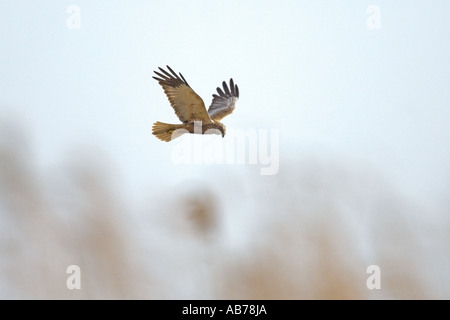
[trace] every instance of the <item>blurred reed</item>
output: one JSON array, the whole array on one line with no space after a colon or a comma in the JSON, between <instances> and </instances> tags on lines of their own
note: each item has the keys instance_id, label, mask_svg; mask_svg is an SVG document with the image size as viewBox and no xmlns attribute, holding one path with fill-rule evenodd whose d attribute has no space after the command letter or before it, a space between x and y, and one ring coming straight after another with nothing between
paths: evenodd
<instances>
[{"instance_id":1,"label":"blurred reed","mask_svg":"<svg viewBox=\"0 0 450 320\"><path fill-rule=\"evenodd\" d=\"M39 168L33 161L33 150L21 133L9 126L2 126L0 149L0 297L4 299L362 299L449 299L450 291L442 282L448 283L449 247L448 220L426 224L426 212L401 198L376 174L334 163L300 159L295 162L283 162L278 175L264 179L248 170L244 178L235 174L215 175L213 169L208 177L185 188L178 186L169 192L160 190L148 196L155 201L137 214L131 214L120 189L113 188L110 182L114 173L89 160L76 160L52 171ZM375 263L381 267L381 290L368 290L366 267ZM81 267L81 290L68 290L66 267L73 264Z\"/></svg>"}]
</instances>

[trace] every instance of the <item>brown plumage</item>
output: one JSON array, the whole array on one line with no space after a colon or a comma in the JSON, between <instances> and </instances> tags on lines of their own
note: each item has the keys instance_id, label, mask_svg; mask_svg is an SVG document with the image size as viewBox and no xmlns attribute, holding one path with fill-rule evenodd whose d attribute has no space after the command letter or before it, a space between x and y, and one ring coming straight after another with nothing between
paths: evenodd
<instances>
[{"instance_id":1,"label":"brown plumage","mask_svg":"<svg viewBox=\"0 0 450 320\"><path fill-rule=\"evenodd\" d=\"M154 71L158 77L154 77L162 87L178 117L182 123L180 124L169 124L156 121L153 126L152 132L156 137L163 141L170 141L180 136L185 133L206 134L218 134L225 135L226 128L219 120L232 113L239 96L238 86L234 84L233 79L230 79L230 89L225 81L222 82L223 89L217 88L218 95L214 93L212 103L207 111L203 100L193 90L181 74L178 75L167 65L169 72L159 67L160 72Z\"/></svg>"}]
</instances>

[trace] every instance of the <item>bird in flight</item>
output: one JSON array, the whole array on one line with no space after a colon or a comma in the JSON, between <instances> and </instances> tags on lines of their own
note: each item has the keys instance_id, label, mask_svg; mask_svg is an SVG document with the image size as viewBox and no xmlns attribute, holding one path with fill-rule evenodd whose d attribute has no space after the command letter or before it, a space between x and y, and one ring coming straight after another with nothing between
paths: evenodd
<instances>
[{"instance_id":1,"label":"bird in flight","mask_svg":"<svg viewBox=\"0 0 450 320\"><path fill-rule=\"evenodd\" d=\"M225 126L219 120L232 113L239 97L239 93L238 86L234 84L233 79L230 79L229 88L225 81L222 82L223 89L217 88L218 94L213 94L213 100L207 111L204 102L201 97L197 95L184 78L180 72L178 76L168 65L167 71L159 67L160 72L154 71L158 77L153 76L162 87L168 99L176 114L182 123L180 124L173 124L163 123L158 121L153 124L152 133L161 140L168 142L180 136L185 133L212 134L220 134L224 137L226 130Z\"/></svg>"}]
</instances>

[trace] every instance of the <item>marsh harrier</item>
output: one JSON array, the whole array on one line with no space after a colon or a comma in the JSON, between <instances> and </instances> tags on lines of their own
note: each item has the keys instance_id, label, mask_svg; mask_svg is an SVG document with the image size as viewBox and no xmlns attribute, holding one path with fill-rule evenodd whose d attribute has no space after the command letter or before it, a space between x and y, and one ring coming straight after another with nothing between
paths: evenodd
<instances>
[{"instance_id":1,"label":"marsh harrier","mask_svg":"<svg viewBox=\"0 0 450 320\"><path fill-rule=\"evenodd\" d=\"M158 121L153 124L152 133L161 140L166 141L170 141L180 136L185 133L212 134L221 134L223 138L227 129L219 120L232 113L239 96L238 86L234 84L233 79L230 79L229 88L225 81L222 82L223 89L217 88L218 95L213 93L213 100L207 111L205 105L201 97L197 95L184 78L180 72L178 76L168 65L169 72L159 67L160 72L154 71L158 77L154 77L162 87L169 100L170 104L174 109L176 114L182 123L180 124L171 124L163 123Z\"/></svg>"}]
</instances>

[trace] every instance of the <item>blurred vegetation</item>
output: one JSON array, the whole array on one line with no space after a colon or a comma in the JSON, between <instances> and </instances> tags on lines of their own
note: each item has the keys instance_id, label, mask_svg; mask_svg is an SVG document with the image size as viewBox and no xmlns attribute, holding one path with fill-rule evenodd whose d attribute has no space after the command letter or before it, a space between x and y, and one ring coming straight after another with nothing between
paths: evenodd
<instances>
[{"instance_id":1,"label":"blurred vegetation","mask_svg":"<svg viewBox=\"0 0 450 320\"><path fill-rule=\"evenodd\" d=\"M426 222L427 212L396 195L386 182L372 173L338 164L302 159L288 163L282 161L279 175L263 178L249 171L242 176L235 174L216 175L214 171L203 181L181 183L172 190L161 190L149 195L149 204L139 212L131 213L121 191L111 186L111 173L94 161L75 160L53 170L40 169L33 161L32 148L21 134L8 126L2 126L0 148L0 298L9 299L327 299L450 299L449 248L448 220ZM81 267L81 290L69 290L66 286L66 268L72 263ZM366 286L366 268L373 263L381 267L381 290L369 290Z\"/></svg>"}]
</instances>

